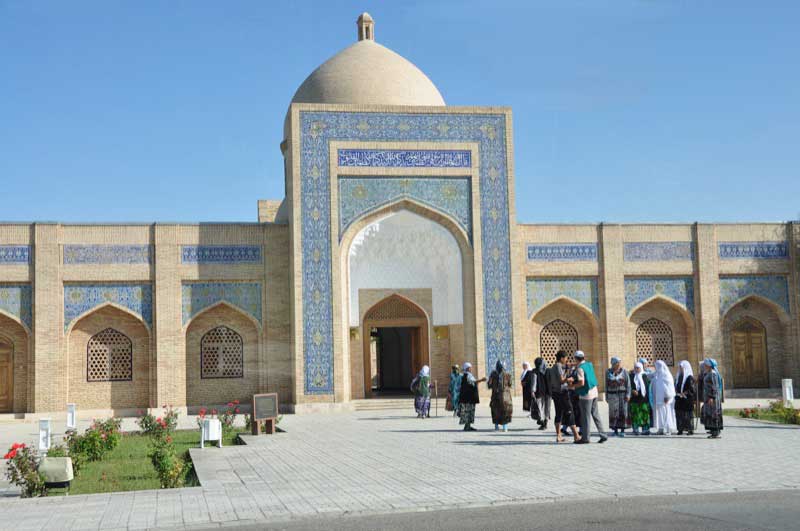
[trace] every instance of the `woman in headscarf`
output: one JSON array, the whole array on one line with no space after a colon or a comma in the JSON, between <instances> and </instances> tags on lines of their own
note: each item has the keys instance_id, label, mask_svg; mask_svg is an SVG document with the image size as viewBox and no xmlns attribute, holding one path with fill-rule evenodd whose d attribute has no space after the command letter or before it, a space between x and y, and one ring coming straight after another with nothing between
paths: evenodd
<instances>
[{"instance_id":1,"label":"woman in headscarf","mask_svg":"<svg viewBox=\"0 0 800 531\"><path fill-rule=\"evenodd\" d=\"M459 419L459 423L464 425L464 431L477 431L472 426L475 419L475 412L476 406L479 402L479 396L477 384L486 380L483 378L477 381L472 373L472 364L466 361L463 365L463 373L461 379L461 384L459 394L459 404L458 409Z\"/></svg>"},{"instance_id":2,"label":"woman in headscarf","mask_svg":"<svg viewBox=\"0 0 800 531\"><path fill-rule=\"evenodd\" d=\"M415 396L415 409L417 414L417 418L429 418L430 402L430 369L428 365L424 365L412 382L410 387Z\"/></svg>"},{"instance_id":3,"label":"woman in headscarf","mask_svg":"<svg viewBox=\"0 0 800 531\"><path fill-rule=\"evenodd\" d=\"M663 360L657 360L655 364L655 370L651 385L652 401L654 409L654 429L656 429L658 435L669 435L676 430L676 425L674 404L675 394L675 384L674 379L669 369Z\"/></svg>"},{"instance_id":4,"label":"woman in headscarf","mask_svg":"<svg viewBox=\"0 0 800 531\"><path fill-rule=\"evenodd\" d=\"M536 420L540 430L545 430L547 427L547 422L551 415L550 404L550 388L547 381L547 373L548 367L546 361L541 357L537 357L534 362L534 369L532 372L532 388L531 417Z\"/></svg>"},{"instance_id":5,"label":"woman in headscarf","mask_svg":"<svg viewBox=\"0 0 800 531\"><path fill-rule=\"evenodd\" d=\"M455 416L457 416L460 389L462 376L458 365L453 365L452 367L448 389L448 394L445 409L448 411L453 411Z\"/></svg>"},{"instance_id":6,"label":"woman in headscarf","mask_svg":"<svg viewBox=\"0 0 800 531\"><path fill-rule=\"evenodd\" d=\"M648 395L647 384L645 380L644 369L642 362L637 362L634 367L634 371L630 374L631 384L630 411L632 424L633 434L638 436L641 430L642 435L650 435L650 409L648 401Z\"/></svg>"},{"instance_id":7,"label":"woman in headscarf","mask_svg":"<svg viewBox=\"0 0 800 531\"><path fill-rule=\"evenodd\" d=\"M722 404L724 397L724 383L717 369L718 366L716 360L710 358L705 361L704 368L705 374L703 381L703 396L705 401L703 407L703 417L705 420L705 427L710 433L709 438L718 439L723 428Z\"/></svg>"},{"instance_id":8,"label":"woman in headscarf","mask_svg":"<svg viewBox=\"0 0 800 531\"><path fill-rule=\"evenodd\" d=\"M705 427L705 419L703 411L704 399L704 391L705 365L707 358L699 363L699 369L697 377L697 403L700 411L699 416L699 422Z\"/></svg>"},{"instance_id":9,"label":"woman in headscarf","mask_svg":"<svg viewBox=\"0 0 800 531\"><path fill-rule=\"evenodd\" d=\"M530 368L530 364L525 360L522 365L523 371L521 377L523 408L524 411L531 411L532 386L533 374Z\"/></svg>"},{"instance_id":10,"label":"woman in headscarf","mask_svg":"<svg viewBox=\"0 0 800 531\"><path fill-rule=\"evenodd\" d=\"M692 368L688 361L684 360L680 362L675 385L675 406L676 420L678 435L682 435L685 430L688 435L693 435L694 425L694 406L696 398L695 383Z\"/></svg>"},{"instance_id":11,"label":"woman in headscarf","mask_svg":"<svg viewBox=\"0 0 800 531\"><path fill-rule=\"evenodd\" d=\"M495 370L491 373L487 383L492 392L490 402L490 408L492 416L492 420L495 426L495 430L499 430L501 425L504 432L507 431L507 424L511 422L513 410L513 406L511 393L512 387L511 375L505 369L502 361L498 360L495 367Z\"/></svg>"},{"instance_id":12,"label":"woman in headscarf","mask_svg":"<svg viewBox=\"0 0 800 531\"><path fill-rule=\"evenodd\" d=\"M606 377L606 391L609 413L609 426L613 431L613 436L624 437L624 432L628 423L628 405L631 395L631 383L628 373L622 366L620 357L611 357L611 367L607 370Z\"/></svg>"}]
</instances>

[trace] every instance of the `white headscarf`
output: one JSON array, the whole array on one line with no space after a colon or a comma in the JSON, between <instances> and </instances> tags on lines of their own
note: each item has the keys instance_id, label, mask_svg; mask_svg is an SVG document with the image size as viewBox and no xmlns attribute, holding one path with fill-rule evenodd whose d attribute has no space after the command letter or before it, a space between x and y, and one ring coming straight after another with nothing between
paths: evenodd
<instances>
[{"instance_id":1,"label":"white headscarf","mask_svg":"<svg viewBox=\"0 0 800 531\"><path fill-rule=\"evenodd\" d=\"M465 371L473 366L472 365L470 362L464 362L462 366L462 370Z\"/></svg>"},{"instance_id":2,"label":"white headscarf","mask_svg":"<svg viewBox=\"0 0 800 531\"><path fill-rule=\"evenodd\" d=\"M526 361L525 360L522 364L523 370L521 377L521 381L524 381L527 373L530 371L530 364Z\"/></svg>"},{"instance_id":3,"label":"white headscarf","mask_svg":"<svg viewBox=\"0 0 800 531\"><path fill-rule=\"evenodd\" d=\"M634 379L634 383L636 387L637 392L643 397L647 397L647 389L643 378L644 372L644 368L642 362L637 362L634 367L640 369L640 371L635 373Z\"/></svg>"},{"instance_id":4,"label":"white headscarf","mask_svg":"<svg viewBox=\"0 0 800 531\"><path fill-rule=\"evenodd\" d=\"M663 360L656 360L654 376L652 383L652 388L654 404L658 405L667 400L674 398L675 394L675 386L674 379L666 364Z\"/></svg>"},{"instance_id":5,"label":"white headscarf","mask_svg":"<svg viewBox=\"0 0 800 531\"><path fill-rule=\"evenodd\" d=\"M683 375L681 393L683 393L686 385L686 383L689 377L694 377L692 368L690 364L687 360L680 361L680 369Z\"/></svg>"},{"instance_id":6,"label":"white headscarf","mask_svg":"<svg viewBox=\"0 0 800 531\"><path fill-rule=\"evenodd\" d=\"M428 365L424 365L421 370L420 373L421 376L429 376L430 374L430 369Z\"/></svg>"}]
</instances>

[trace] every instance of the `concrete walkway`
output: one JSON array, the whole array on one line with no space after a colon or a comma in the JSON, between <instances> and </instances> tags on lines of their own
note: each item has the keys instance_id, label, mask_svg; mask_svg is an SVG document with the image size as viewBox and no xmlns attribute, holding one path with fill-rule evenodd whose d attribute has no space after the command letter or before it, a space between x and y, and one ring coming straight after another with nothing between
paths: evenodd
<instances>
[{"instance_id":1,"label":"concrete walkway","mask_svg":"<svg viewBox=\"0 0 800 531\"><path fill-rule=\"evenodd\" d=\"M157 527L204 527L239 522L264 522L306 517L327 517L358 513L376 513L553 500L576 496L595 498L657 494L683 494L800 488L800 461L792 455L800 440L800 428L726 418L726 427L721 440L708 440L703 436L611 439L606 445L555 445L552 431L538 432L530 418L516 417L508 433L492 431L485 404L479 409L478 432L463 433L452 416L421 420L414 418L413 411L386 411L285 417L281 425L287 433L248 439L248 445L191 451L202 487L170 490L18 500L0 499L0 529L139 529ZM631 476L633 462L639 465L639 475Z\"/></svg>"}]
</instances>

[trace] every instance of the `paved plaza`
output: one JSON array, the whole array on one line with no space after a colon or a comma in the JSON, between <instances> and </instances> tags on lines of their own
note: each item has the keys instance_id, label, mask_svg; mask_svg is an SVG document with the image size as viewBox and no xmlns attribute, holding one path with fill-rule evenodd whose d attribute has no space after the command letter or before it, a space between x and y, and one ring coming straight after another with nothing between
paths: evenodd
<instances>
[{"instance_id":1,"label":"paved plaza","mask_svg":"<svg viewBox=\"0 0 800 531\"><path fill-rule=\"evenodd\" d=\"M483 404L476 425L483 430L465 434L451 416L419 420L408 410L285 416L280 426L287 432L272 436L246 437L248 445L191 451L202 487L170 490L44 498L30 500L0 499L0 529L139 529L157 527L203 527L226 524L378 513L559 500L567 497L598 498L788 489L800 488L800 461L790 454L800 441L800 428L728 418L722 440L711 441L702 436L611 439L606 445L555 445L553 431L539 432L529 418L516 417L507 434L491 430L488 408Z\"/></svg>"}]
</instances>

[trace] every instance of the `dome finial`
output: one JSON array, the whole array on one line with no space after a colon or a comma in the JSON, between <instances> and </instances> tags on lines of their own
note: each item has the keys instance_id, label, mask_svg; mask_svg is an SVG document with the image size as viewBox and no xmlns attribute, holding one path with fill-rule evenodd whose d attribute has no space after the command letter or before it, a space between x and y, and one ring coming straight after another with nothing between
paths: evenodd
<instances>
[{"instance_id":1,"label":"dome finial","mask_svg":"<svg viewBox=\"0 0 800 531\"><path fill-rule=\"evenodd\" d=\"M367 40L375 41L374 34L374 20L366 11L357 18L358 36L358 41Z\"/></svg>"}]
</instances>

